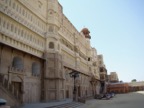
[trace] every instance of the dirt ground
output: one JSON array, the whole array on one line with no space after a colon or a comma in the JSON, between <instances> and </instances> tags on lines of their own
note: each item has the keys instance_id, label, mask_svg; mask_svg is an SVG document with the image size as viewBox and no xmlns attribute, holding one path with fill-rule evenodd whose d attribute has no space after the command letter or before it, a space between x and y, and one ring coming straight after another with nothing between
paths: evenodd
<instances>
[{"instance_id":1,"label":"dirt ground","mask_svg":"<svg viewBox=\"0 0 144 108\"><path fill-rule=\"evenodd\" d=\"M88 100L85 105L78 107L81 108L144 108L144 91L138 91L140 92L136 92L124 94L118 94L113 98L112 98L109 100L103 100L105 99L99 100L94 99L92 100Z\"/></svg>"}]
</instances>

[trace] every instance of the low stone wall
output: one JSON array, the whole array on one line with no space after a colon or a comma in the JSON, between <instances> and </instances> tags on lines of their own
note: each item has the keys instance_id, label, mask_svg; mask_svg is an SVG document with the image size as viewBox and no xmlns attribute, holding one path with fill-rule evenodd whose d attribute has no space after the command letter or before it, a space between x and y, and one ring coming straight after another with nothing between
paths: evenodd
<instances>
[{"instance_id":1,"label":"low stone wall","mask_svg":"<svg viewBox=\"0 0 144 108\"><path fill-rule=\"evenodd\" d=\"M14 96L11 96L9 92L7 92L0 84L0 98L5 99L7 101L6 105L9 105L7 106L0 106L0 108L10 108L8 106L19 106L19 102L16 101L13 97Z\"/></svg>"}]
</instances>

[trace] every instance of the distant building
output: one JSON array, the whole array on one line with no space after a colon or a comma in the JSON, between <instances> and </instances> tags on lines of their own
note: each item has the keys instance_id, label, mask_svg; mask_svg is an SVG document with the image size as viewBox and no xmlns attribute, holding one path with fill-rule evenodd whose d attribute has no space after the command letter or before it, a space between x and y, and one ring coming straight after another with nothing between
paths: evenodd
<instances>
[{"instance_id":1,"label":"distant building","mask_svg":"<svg viewBox=\"0 0 144 108\"><path fill-rule=\"evenodd\" d=\"M121 93L128 93L129 91L129 87L128 83L121 83L117 82L119 83L109 83L107 87L107 92Z\"/></svg>"},{"instance_id":2,"label":"distant building","mask_svg":"<svg viewBox=\"0 0 144 108\"><path fill-rule=\"evenodd\" d=\"M118 76L116 72L110 72L109 78L109 82L111 83L115 83L120 81L119 80Z\"/></svg>"},{"instance_id":3,"label":"distant building","mask_svg":"<svg viewBox=\"0 0 144 108\"><path fill-rule=\"evenodd\" d=\"M128 83L129 87L129 91L131 92L144 90L144 81L141 81L137 82L132 82Z\"/></svg>"},{"instance_id":4,"label":"distant building","mask_svg":"<svg viewBox=\"0 0 144 108\"><path fill-rule=\"evenodd\" d=\"M134 82L126 83L122 82L114 83L109 83L107 87L107 92L123 93L132 92L139 91L143 91L144 89L144 81L139 81L141 82Z\"/></svg>"},{"instance_id":5,"label":"distant building","mask_svg":"<svg viewBox=\"0 0 144 108\"><path fill-rule=\"evenodd\" d=\"M129 87L128 83L120 82L119 81L118 74L115 72L110 72L110 75L108 75L108 82L109 82L107 86L107 92L111 92L120 93L125 93L129 92Z\"/></svg>"}]
</instances>

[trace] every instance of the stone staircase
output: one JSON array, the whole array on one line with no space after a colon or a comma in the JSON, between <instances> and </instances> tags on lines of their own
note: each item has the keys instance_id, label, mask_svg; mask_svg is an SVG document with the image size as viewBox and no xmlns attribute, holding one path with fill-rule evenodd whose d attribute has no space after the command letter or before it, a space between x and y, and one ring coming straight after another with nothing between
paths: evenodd
<instances>
[{"instance_id":1,"label":"stone staircase","mask_svg":"<svg viewBox=\"0 0 144 108\"><path fill-rule=\"evenodd\" d=\"M14 105L14 107L18 107L21 103L20 98L21 98L21 94L19 93L18 92L13 86L13 85L9 83L7 79L4 78L4 75L0 74L0 98L2 98L6 100L7 100L7 105L9 105L13 107Z\"/></svg>"},{"instance_id":2,"label":"stone staircase","mask_svg":"<svg viewBox=\"0 0 144 108\"><path fill-rule=\"evenodd\" d=\"M72 103L67 103L55 106L47 107L45 108L77 108L82 105L85 105L83 103L75 102L70 102Z\"/></svg>"}]
</instances>

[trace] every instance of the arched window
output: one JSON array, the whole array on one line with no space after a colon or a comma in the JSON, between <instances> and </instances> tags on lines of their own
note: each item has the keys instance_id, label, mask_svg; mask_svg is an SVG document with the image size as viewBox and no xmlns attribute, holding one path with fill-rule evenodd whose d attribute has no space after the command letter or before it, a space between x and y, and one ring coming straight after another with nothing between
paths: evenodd
<instances>
[{"instance_id":1,"label":"arched window","mask_svg":"<svg viewBox=\"0 0 144 108\"><path fill-rule=\"evenodd\" d=\"M20 30L18 26L18 36L20 34Z\"/></svg>"},{"instance_id":2,"label":"arched window","mask_svg":"<svg viewBox=\"0 0 144 108\"><path fill-rule=\"evenodd\" d=\"M11 24L11 31L13 31L13 24Z\"/></svg>"},{"instance_id":3,"label":"arched window","mask_svg":"<svg viewBox=\"0 0 144 108\"><path fill-rule=\"evenodd\" d=\"M21 36L23 37L23 29L21 32Z\"/></svg>"},{"instance_id":4,"label":"arched window","mask_svg":"<svg viewBox=\"0 0 144 108\"><path fill-rule=\"evenodd\" d=\"M12 66L17 69L23 70L22 69L24 68L22 59L19 57L14 57L13 60Z\"/></svg>"},{"instance_id":5,"label":"arched window","mask_svg":"<svg viewBox=\"0 0 144 108\"><path fill-rule=\"evenodd\" d=\"M5 29L5 19L3 22L3 26Z\"/></svg>"},{"instance_id":6,"label":"arched window","mask_svg":"<svg viewBox=\"0 0 144 108\"><path fill-rule=\"evenodd\" d=\"M52 42L49 43L49 48L52 49L54 49L54 43Z\"/></svg>"},{"instance_id":7,"label":"arched window","mask_svg":"<svg viewBox=\"0 0 144 108\"><path fill-rule=\"evenodd\" d=\"M91 67L89 67L89 71L91 71Z\"/></svg>"},{"instance_id":8,"label":"arched window","mask_svg":"<svg viewBox=\"0 0 144 108\"><path fill-rule=\"evenodd\" d=\"M60 45L58 43L58 50L60 50Z\"/></svg>"},{"instance_id":9,"label":"arched window","mask_svg":"<svg viewBox=\"0 0 144 108\"><path fill-rule=\"evenodd\" d=\"M35 76L39 76L40 74L41 68L39 63L34 62L33 64L32 62L32 75Z\"/></svg>"},{"instance_id":10,"label":"arched window","mask_svg":"<svg viewBox=\"0 0 144 108\"><path fill-rule=\"evenodd\" d=\"M7 24L7 29L9 29L9 21Z\"/></svg>"},{"instance_id":11,"label":"arched window","mask_svg":"<svg viewBox=\"0 0 144 108\"><path fill-rule=\"evenodd\" d=\"M15 9L15 3L13 3L13 9Z\"/></svg>"},{"instance_id":12,"label":"arched window","mask_svg":"<svg viewBox=\"0 0 144 108\"><path fill-rule=\"evenodd\" d=\"M9 0L5 0L6 5L8 1Z\"/></svg>"},{"instance_id":13,"label":"arched window","mask_svg":"<svg viewBox=\"0 0 144 108\"><path fill-rule=\"evenodd\" d=\"M19 9L19 13L21 14L21 6Z\"/></svg>"},{"instance_id":14,"label":"arched window","mask_svg":"<svg viewBox=\"0 0 144 108\"><path fill-rule=\"evenodd\" d=\"M19 6L17 4L16 10L18 13Z\"/></svg>"},{"instance_id":15,"label":"arched window","mask_svg":"<svg viewBox=\"0 0 144 108\"><path fill-rule=\"evenodd\" d=\"M17 27L15 25L15 33L17 33Z\"/></svg>"},{"instance_id":16,"label":"arched window","mask_svg":"<svg viewBox=\"0 0 144 108\"><path fill-rule=\"evenodd\" d=\"M53 32L54 30L53 26L49 26L49 32Z\"/></svg>"},{"instance_id":17,"label":"arched window","mask_svg":"<svg viewBox=\"0 0 144 108\"><path fill-rule=\"evenodd\" d=\"M1 24L1 17L0 19L0 26Z\"/></svg>"},{"instance_id":18,"label":"arched window","mask_svg":"<svg viewBox=\"0 0 144 108\"><path fill-rule=\"evenodd\" d=\"M11 6L11 0L9 2L9 6Z\"/></svg>"},{"instance_id":19,"label":"arched window","mask_svg":"<svg viewBox=\"0 0 144 108\"><path fill-rule=\"evenodd\" d=\"M94 68L94 72L96 75L96 70Z\"/></svg>"}]
</instances>

